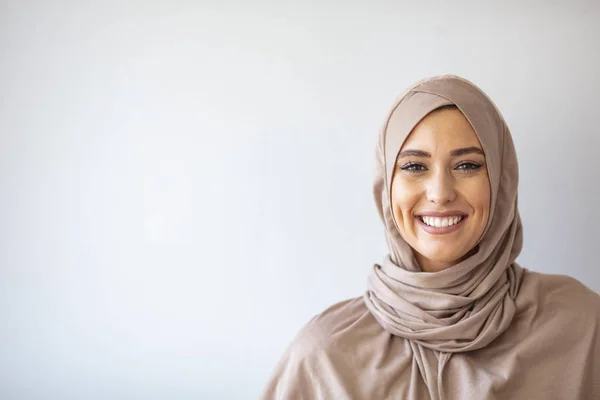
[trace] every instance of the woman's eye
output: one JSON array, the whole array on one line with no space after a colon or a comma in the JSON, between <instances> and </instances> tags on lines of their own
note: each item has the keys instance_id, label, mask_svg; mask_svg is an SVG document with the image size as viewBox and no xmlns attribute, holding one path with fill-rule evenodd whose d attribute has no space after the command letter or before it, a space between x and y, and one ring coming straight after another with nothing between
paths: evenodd
<instances>
[{"instance_id":1,"label":"woman's eye","mask_svg":"<svg viewBox=\"0 0 600 400\"><path fill-rule=\"evenodd\" d=\"M410 163L403 165L401 168L401 170L412 173L420 172L421 171L425 171L426 169L424 165L416 163Z\"/></svg>"},{"instance_id":2,"label":"woman's eye","mask_svg":"<svg viewBox=\"0 0 600 400\"><path fill-rule=\"evenodd\" d=\"M460 170L475 171L479 170L482 166L483 165L473 162L464 162L460 164L454 169Z\"/></svg>"}]
</instances>

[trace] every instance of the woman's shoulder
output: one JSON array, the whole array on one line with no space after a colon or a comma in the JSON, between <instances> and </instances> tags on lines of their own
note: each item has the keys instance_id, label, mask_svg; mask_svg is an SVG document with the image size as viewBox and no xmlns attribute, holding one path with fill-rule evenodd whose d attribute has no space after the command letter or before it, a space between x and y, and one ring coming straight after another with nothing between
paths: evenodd
<instances>
[{"instance_id":1,"label":"woman's shoulder","mask_svg":"<svg viewBox=\"0 0 600 400\"><path fill-rule=\"evenodd\" d=\"M357 328L361 320L372 318L365 304L362 296L342 301L334 304L314 316L298 333L294 342L301 342L310 346L322 347L328 345L334 338L338 338L342 334L347 334L352 332L353 328Z\"/></svg>"},{"instance_id":2,"label":"woman's shoulder","mask_svg":"<svg viewBox=\"0 0 600 400\"><path fill-rule=\"evenodd\" d=\"M374 388L370 382L359 383L363 372L370 369L369 365L376 369L380 358L374 361L374 355L380 354L382 350L390 351L390 334L383 330L367 308L362 296L334 304L313 317L298 333L277 365L271 379L263 393L262 399L310 399L325 398L329 399L366 398L383 398L383 391L387 386L382 376L378 385ZM394 341L398 343L392 347L402 346L403 341ZM394 381L398 380L398 374L393 374ZM408 354L405 350L400 355Z\"/></svg>"},{"instance_id":3,"label":"woman's shoulder","mask_svg":"<svg viewBox=\"0 0 600 400\"><path fill-rule=\"evenodd\" d=\"M345 382L336 382L339 377L333 376L326 379L327 374L323 373L324 368L332 370L334 364L345 366L346 362L339 362L339 357L346 353L339 351L340 343L350 343L356 333L365 327L364 323L370 316L361 296L334 304L313 317L297 334L278 363L273 374L266 387L260 399L315 398L349 398L344 393Z\"/></svg>"},{"instance_id":4,"label":"woman's shoulder","mask_svg":"<svg viewBox=\"0 0 600 400\"><path fill-rule=\"evenodd\" d=\"M583 283L574 277L562 274L551 274L525 270L523 285L529 288L533 288L535 292L543 293L545 297L550 298L563 299L576 302L587 300L596 301L600 301L600 295L591 289Z\"/></svg>"},{"instance_id":5,"label":"woman's shoulder","mask_svg":"<svg viewBox=\"0 0 600 400\"><path fill-rule=\"evenodd\" d=\"M344 348L346 344L350 345L367 330L381 331L382 329L367 309L362 296L341 301L332 305L316 315L307 323L300 330L290 345L289 351L293 352L297 356L304 357L312 354L333 351L337 348Z\"/></svg>"},{"instance_id":6,"label":"woman's shoulder","mask_svg":"<svg viewBox=\"0 0 600 400\"><path fill-rule=\"evenodd\" d=\"M577 279L567 275L543 273L525 270L524 277L517 301L517 307L523 310L543 310L549 313L559 313L563 314L572 313L573 316L579 318L592 318L600 321L600 295Z\"/></svg>"}]
</instances>

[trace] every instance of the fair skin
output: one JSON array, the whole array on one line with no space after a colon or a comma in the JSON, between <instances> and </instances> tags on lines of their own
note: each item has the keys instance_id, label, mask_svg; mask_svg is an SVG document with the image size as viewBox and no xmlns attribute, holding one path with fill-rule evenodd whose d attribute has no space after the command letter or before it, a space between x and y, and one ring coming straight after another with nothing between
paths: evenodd
<instances>
[{"instance_id":1,"label":"fair skin","mask_svg":"<svg viewBox=\"0 0 600 400\"><path fill-rule=\"evenodd\" d=\"M489 216L491 191L484 153L476 134L466 118L457 108L444 108L430 113L416 125L404 143L399 154L392 179L391 196L393 214L402 237L411 247L422 270L426 272L437 272L448 268L463 260L476 245L484 231Z\"/></svg>"}]
</instances>

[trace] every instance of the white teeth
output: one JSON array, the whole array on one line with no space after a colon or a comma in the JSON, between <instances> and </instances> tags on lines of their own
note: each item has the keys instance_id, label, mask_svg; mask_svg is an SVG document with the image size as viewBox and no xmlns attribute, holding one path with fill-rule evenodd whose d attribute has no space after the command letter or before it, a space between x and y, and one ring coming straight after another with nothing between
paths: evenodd
<instances>
[{"instance_id":1,"label":"white teeth","mask_svg":"<svg viewBox=\"0 0 600 400\"><path fill-rule=\"evenodd\" d=\"M460 222L464 218L461 216L442 218L433 217L425 216L420 217L424 223L430 226L435 227L446 227L454 225Z\"/></svg>"}]
</instances>

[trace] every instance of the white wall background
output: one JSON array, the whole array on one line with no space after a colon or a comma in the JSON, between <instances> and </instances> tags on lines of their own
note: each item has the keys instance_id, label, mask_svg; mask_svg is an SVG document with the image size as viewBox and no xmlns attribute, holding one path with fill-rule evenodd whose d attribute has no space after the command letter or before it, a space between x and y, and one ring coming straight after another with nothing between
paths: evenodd
<instances>
[{"instance_id":1,"label":"white wall background","mask_svg":"<svg viewBox=\"0 0 600 400\"><path fill-rule=\"evenodd\" d=\"M525 227L525 246L519 262L531 270L572 275L599 292L600 189L599 125L600 105L600 7L597 2L572 1L432 2L266 2L138 1L4 1L0 1L0 399L256 399L274 366L295 333L311 316L337 301L363 294L369 269L384 256L386 247L371 195L373 152L377 132L397 94L415 80L438 73L458 73L480 85L498 104L513 131L521 166L520 205Z\"/></svg>"}]
</instances>

